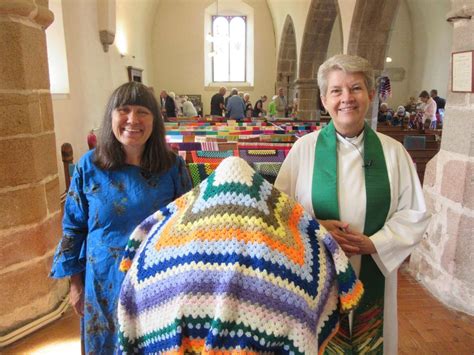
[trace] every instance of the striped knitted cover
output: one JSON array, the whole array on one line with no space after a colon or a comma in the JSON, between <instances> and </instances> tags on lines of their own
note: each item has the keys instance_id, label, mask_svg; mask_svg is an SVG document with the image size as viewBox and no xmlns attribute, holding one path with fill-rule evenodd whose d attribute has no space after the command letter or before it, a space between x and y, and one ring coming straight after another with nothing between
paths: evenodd
<instances>
[{"instance_id":1,"label":"striped knitted cover","mask_svg":"<svg viewBox=\"0 0 474 355\"><path fill-rule=\"evenodd\" d=\"M337 330L340 312L347 312L357 305L363 293L362 284L357 279L345 255L336 243L300 205L268 183L241 158L231 157L225 159L211 175L197 187L148 218L137 227L130 239L120 268L128 271L121 290L118 309L120 353L200 354L321 354L327 342Z\"/></svg>"},{"instance_id":2,"label":"striped knitted cover","mask_svg":"<svg viewBox=\"0 0 474 355\"><path fill-rule=\"evenodd\" d=\"M252 166L258 174L259 173L263 177L269 182L273 184L275 181L282 164L283 163L273 162L256 162L252 164Z\"/></svg>"},{"instance_id":3,"label":"striped knitted cover","mask_svg":"<svg viewBox=\"0 0 474 355\"><path fill-rule=\"evenodd\" d=\"M193 183L193 187L198 185L204 180L215 170L218 165L218 163L190 163L189 162L188 167L191 177Z\"/></svg>"},{"instance_id":4,"label":"striped knitted cover","mask_svg":"<svg viewBox=\"0 0 474 355\"><path fill-rule=\"evenodd\" d=\"M219 163L224 159L231 156L238 156L238 151L236 150L228 150L226 151L193 151L191 152L192 162L195 163Z\"/></svg>"},{"instance_id":5,"label":"striped knitted cover","mask_svg":"<svg viewBox=\"0 0 474 355\"><path fill-rule=\"evenodd\" d=\"M256 149L251 150L247 149L239 149L239 156L245 160L250 163L259 162L283 162L285 158L285 152L282 150L276 150L272 149L268 150Z\"/></svg>"}]
</instances>

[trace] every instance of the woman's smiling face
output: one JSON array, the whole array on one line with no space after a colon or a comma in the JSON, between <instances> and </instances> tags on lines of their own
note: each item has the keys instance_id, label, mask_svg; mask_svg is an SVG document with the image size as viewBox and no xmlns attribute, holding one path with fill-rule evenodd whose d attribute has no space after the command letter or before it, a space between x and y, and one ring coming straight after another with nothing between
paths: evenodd
<instances>
[{"instance_id":1,"label":"woman's smiling face","mask_svg":"<svg viewBox=\"0 0 474 355\"><path fill-rule=\"evenodd\" d=\"M149 109L143 106L133 105L125 105L116 108L112 114L112 129L115 136L120 143L126 148L144 148L145 144L151 135L153 126L153 115Z\"/></svg>"},{"instance_id":2,"label":"woman's smiling face","mask_svg":"<svg viewBox=\"0 0 474 355\"><path fill-rule=\"evenodd\" d=\"M327 92L321 96L322 101L324 106L327 110L332 118L337 131L346 136L353 136L358 134L364 127L364 120L370 104L374 96L374 91L369 92L363 74L361 73L346 73L340 70L332 70L328 76L328 81Z\"/></svg>"}]
</instances>

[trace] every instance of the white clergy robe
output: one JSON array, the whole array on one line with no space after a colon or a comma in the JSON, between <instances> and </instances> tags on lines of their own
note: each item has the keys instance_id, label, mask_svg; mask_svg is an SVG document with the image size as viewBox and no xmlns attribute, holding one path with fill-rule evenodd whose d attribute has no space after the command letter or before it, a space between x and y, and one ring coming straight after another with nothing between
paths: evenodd
<instances>
[{"instance_id":1,"label":"white clergy robe","mask_svg":"<svg viewBox=\"0 0 474 355\"><path fill-rule=\"evenodd\" d=\"M391 200L386 222L382 229L370 237L378 253L371 255L385 278L384 325L384 354L398 354L397 288L397 269L421 239L428 225L430 216L427 212L421 185L411 158L402 145L390 137L377 133L382 145L386 162L391 194ZM364 169L371 169L363 160L364 148L363 133L356 138L347 138L337 135L338 202L339 206L340 220L348 223L350 229L363 233L366 213L366 195ZM316 142L320 131L316 131L301 137L293 146L282 166L275 182L275 187L291 196L301 203L307 212L314 216L312 201L312 183ZM355 255L350 260L357 274L359 274L361 255Z\"/></svg>"}]
</instances>

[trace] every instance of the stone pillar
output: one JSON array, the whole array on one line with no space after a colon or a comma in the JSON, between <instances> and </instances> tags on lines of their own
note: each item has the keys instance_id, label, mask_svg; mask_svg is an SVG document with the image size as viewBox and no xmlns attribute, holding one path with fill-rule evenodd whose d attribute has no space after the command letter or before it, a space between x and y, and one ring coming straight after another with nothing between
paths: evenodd
<instances>
[{"instance_id":1,"label":"stone pillar","mask_svg":"<svg viewBox=\"0 0 474 355\"><path fill-rule=\"evenodd\" d=\"M316 79L299 79L295 81L295 89L298 94L299 100L298 115L297 119L314 120L319 120L319 108L317 103L317 99L319 95L319 90Z\"/></svg>"},{"instance_id":2,"label":"stone pillar","mask_svg":"<svg viewBox=\"0 0 474 355\"><path fill-rule=\"evenodd\" d=\"M474 93L457 93L449 92L447 99L447 108L444 122L441 149L438 155L429 162L426 169L423 187L428 208L433 217L425 238L412 254L410 262L410 271L436 296L447 305L470 314L474 314L474 196ZM453 23L453 52L472 50L474 46L474 0L452 0L452 11L446 16Z\"/></svg>"},{"instance_id":3,"label":"stone pillar","mask_svg":"<svg viewBox=\"0 0 474 355\"><path fill-rule=\"evenodd\" d=\"M282 87L285 89L288 100L288 104L292 106L292 100L295 96L294 91L294 81L296 77L297 63L296 38L295 37L293 23L287 18L287 23L285 23L285 29L282 38L278 60L276 89Z\"/></svg>"},{"instance_id":4,"label":"stone pillar","mask_svg":"<svg viewBox=\"0 0 474 355\"><path fill-rule=\"evenodd\" d=\"M0 313L0 339L7 342L13 331L52 312L66 295L67 282L55 282L48 277L53 252L61 234L60 219L59 184L57 167L52 105L49 84L45 29L53 20L53 15L48 9L48 0L1 0L0 5L0 210Z\"/></svg>"}]
</instances>

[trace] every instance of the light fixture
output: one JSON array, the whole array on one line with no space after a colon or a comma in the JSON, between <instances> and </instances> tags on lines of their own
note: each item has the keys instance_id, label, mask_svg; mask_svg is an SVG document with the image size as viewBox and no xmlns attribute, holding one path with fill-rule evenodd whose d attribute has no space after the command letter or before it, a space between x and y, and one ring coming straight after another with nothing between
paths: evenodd
<instances>
[{"instance_id":1,"label":"light fixture","mask_svg":"<svg viewBox=\"0 0 474 355\"><path fill-rule=\"evenodd\" d=\"M387 63L391 63L392 62L392 58L390 57L386 57L386 61Z\"/></svg>"},{"instance_id":2,"label":"light fixture","mask_svg":"<svg viewBox=\"0 0 474 355\"><path fill-rule=\"evenodd\" d=\"M124 29L121 23L117 25L116 35L116 39L115 44L117 48L121 58L123 58L127 55L128 51L128 45L127 40Z\"/></svg>"}]
</instances>

